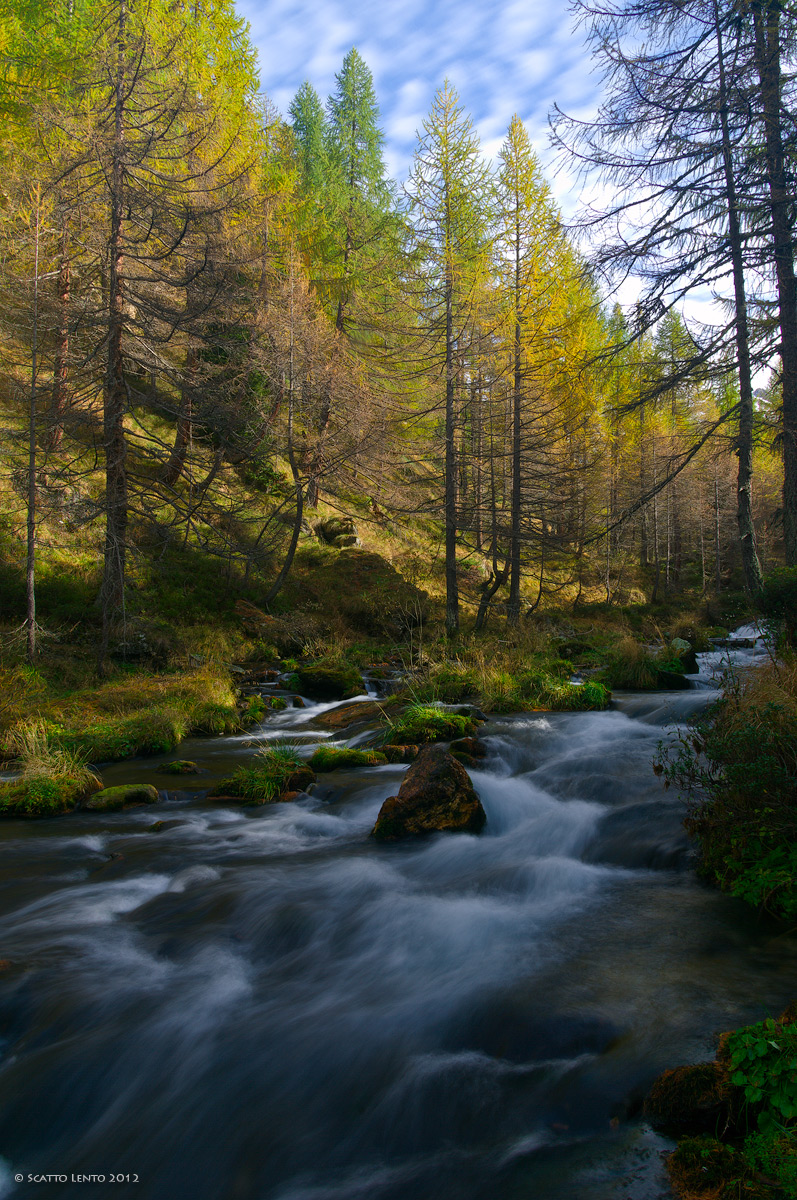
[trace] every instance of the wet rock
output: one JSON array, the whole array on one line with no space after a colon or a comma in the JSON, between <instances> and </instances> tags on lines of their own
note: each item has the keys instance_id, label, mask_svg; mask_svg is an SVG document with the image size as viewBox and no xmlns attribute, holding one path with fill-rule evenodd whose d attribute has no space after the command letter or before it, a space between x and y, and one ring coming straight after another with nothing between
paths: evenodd
<instances>
[{"instance_id":1,"label":"wet rock","mask_svg":"<svg viewBox=\"0 0 797 1200\"><path fill-rule=\"evenodd\" d=\"M657 687L664 690L686 690L690 688L690 682L680 673L663 669L657 669Z\"/></svg>"},{"instance_id":2,"label":"wet rock","mask_svg":"<svg viewBox=\"0 0 797 1200\"><path fill-rule=\"evenodd\" d=\"M405 776L397 796L388 797L382 805L372 834L377 840L388 841L435 832L478 832L485 824L486 814L463 766L447 751L431 744L423 748Z\"/></svg>"},{"instance_id":3,"label":"wet rock","mask_svg":"<svg viewBox=\"0 0 797 1200\"><path fill-rule=\"evenodd\" d=\"M481 760L487 755L487 749L483 742L473 736L458 739L450 744L450 753L467 768L476 769L482 765Z\"/></svg>"},{"instance_id":4,"label":"wet rock","mask_svg":"<svg viewBox=\"0 0 797 1200\"><path fill-rule=\"evenodd\" d=\"M388 763L409 763L413 761L418 757L419 751L419 746L410 744L388 744L381 747L382 751Z\"/></svg>"},{"instance_id":5,"label":"wet rock","mask_svg":"<svg viewBox=\"0 0 797 1200\"><path fill-rule=\"evenodd\" d=\"M343 704L314 718L314 724L322 729L336 731L344 729L354 725L380 721L385 707L381 704L371 701L352 704Z\"/></svg>"},{"instance_id":6,"label":"wet rock","mask_svg":"<svg viewBox=\"0 0 797 1200\"><path fill-rule=\"evenodd\" d=\"M194 762L189 760L177 760L160 764L158 770L173 775L177 775L200 774L200 767Z\"/></svg>"},{"instance_id":7,"label":"wet rock","mask_svg":"<svg viewBox=\"0 0 797 1200\"><path fill-rule=\"evenodd\" d=\"M456 750L463 754L467 754L474 758L486 758L487 754L487 749L485 744L478 738L457 738L456 742L451 742L450 749L452 755Z\"/></svg>"},{"instance_id":8,"label":"wet rock","mask_svg":"<svg viewBox=\"0 0 797 1200\"><path fill-rule=\"evenodd\" d=\"M351 667L319 667L300 668L296 673L301 691L315 700L325 700L346 699L359 694L363 691L363 682L359 673Z\"/></svg>"},{"instance_id":9,"label":"wet rock","mask_svg":"<svg viewBox=\"0 0 797 1200\"><path fill-rule=\"evenodd\" d=\"M315 772L308 766L302 765L290 776L280 797L282 800L289 792L306 792L309 787L315 782L316 778Z\"/></svg>"},{"instance_id":10,"label":"wet rock","mask_svg":"<svg viewBox=\"0 0 797 1200\"><path fill-rule=\"evenodd\" d=\"M651 1124L656 1128L673 1135L712 1133L734 1124L737 1116L735 1110L737 1103L726 1069L715 1061L685 1066L665 1071L654 1083L645 1101L645 1112Z\"/></svg>"},{"instance_id":11,"label":"wet rock","mask_svg":"<svg viewBox=\"0 0 797 1200\"><path fill-rule=\"evenodd\" d=\"M95 811L115 811L125 808L158 802L158 791L154 786L145 784L124 785L102 789L94 794L81 805L85 809Z\"/></svg>"},{"instance_id":12,"label":"wet rock","mask_svg":"<svg viewBox=\"0 0 797 1200\"><path fill-rule=\"evenodd\" d=\"M302 709L306 707L304 700L301 696L294 696L292 699L292 707Z\"/></svg>"},{"instance_id":13,"label":"wet rock","mask_svg":"<svg viewBox=\"0 0 797 1200\"><path fill-rule=\"evenodd\" d=\"M164 827L164 822L160 820L153 823L147 830L149 832L160 832Z\"/></svg>"},{"instance_id":14,"label":"wet rock","mask_svg":"<svg viewBox=\"0 0 797 1200\"><path fill-rule=\"evenodd\" d=\"M674 637L670 643L671 649L677 653L679 660L687 674L693 674L698 672L699 668L696 652L690 642L685 639L678 637Z\"/></svg>"}]
</instances>

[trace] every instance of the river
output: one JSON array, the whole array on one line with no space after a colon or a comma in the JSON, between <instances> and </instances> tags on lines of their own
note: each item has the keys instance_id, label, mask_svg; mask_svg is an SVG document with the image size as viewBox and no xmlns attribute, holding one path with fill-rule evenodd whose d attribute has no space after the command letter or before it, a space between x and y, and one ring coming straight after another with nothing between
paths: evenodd
<instances>
[{"instance_id":1,"label":"river","mask_svg":"<svg viewBox=\"0 0 797 1200\"><path fill-rule=\"evenodd\" d=\"M472 776L489 818L484 832L385 847L367 837L383 798L398 790L402 766L328 774L312 797L295 803L246 810L208 802L203 791L251 751L246 738L194 741L179 748L208 772L146 809L5 824L0 917L0 1196L106 1197L129 1194L140 1200L652 1200L669 1195L661 1157L672 1145L644 1124L640 1099L661 1069L712 1056L717 1032L779 1011L797 995L797 943L778 927L696 881L682 824L683 804L651 772L657 742L710 698L705 657L697 687L685 693L619 694L605 713L526 714L491 719L483 730L490 756ZM324 706L282 713L260 730L319 740L312 723ZM104 769L107 784L147 779L163 787L155 758ZM27 1183L33 1173L66 1176L50 1183ZM72 1179L79 1174L106 1176L91 1184ZM111 1183L112 1172L138 1179Z\"/></svg>"}]
</instances>

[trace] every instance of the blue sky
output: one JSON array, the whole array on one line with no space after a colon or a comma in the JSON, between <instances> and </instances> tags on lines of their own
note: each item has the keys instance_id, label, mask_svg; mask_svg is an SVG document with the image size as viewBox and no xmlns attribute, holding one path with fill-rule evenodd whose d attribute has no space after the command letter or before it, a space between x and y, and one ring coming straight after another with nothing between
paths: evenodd
<instances>
[{"instance_id":1,"label":"blue sky","mask_svg":"<svg viewBox=\"0 0 797 1200\"><path fill-rule=\"evenodd\" d=\"M324 101L335 85L335 76L347 52L354 44L372 70L386 138L386 161L392 177L405 179L416 142L416 132L429 110L433 94L447 76L455 86L480 135L486 155L496 154L515 111L521 116L544 163L551 158L547 146L548 111L555 101L571 115L589 115L596 106L597 81L580 32L573 32L573 19L566 3L549 0L495 0L490 4L471 0L387 0L382 4L351 0L238 0L238 11L250 22L253 39L259 51L262 87L284 114L302 80L309 79ZM572 178L548 179L566 213L575 200Z\"/></svg>"},{"instance_id":2,"label":"blue sky","mask_svg":"<svg viewBox=\"0 0 797 1200\"><path fill-rule=\"evenodd\" d=\"M554 175L554 156L548 142L548 115L555 102L572 117L587 118L595 114L600 98L600 83L580 28L576 29L568 0L384 0L380 7L371 0L236 0L238 10L248 21L259 54L262 88L284 115L300 83L309 79L325 103L346 53L355 45L372 71L386 139L386 163L391 177L405 181L416 143L416 134L429 110L435 91L448 76L477 127L486 156L496 156L514 112L523 119L566 221L576 215L581 187L573 170L561 169ZM707 320L717 319L710 295L692 295L684 306L687 315ZM626 305L634 303L639 290L631 278L619 287L616 298ZM605 188L598 184L592 196L599 199Z\"/></svg>"}]
</instances>

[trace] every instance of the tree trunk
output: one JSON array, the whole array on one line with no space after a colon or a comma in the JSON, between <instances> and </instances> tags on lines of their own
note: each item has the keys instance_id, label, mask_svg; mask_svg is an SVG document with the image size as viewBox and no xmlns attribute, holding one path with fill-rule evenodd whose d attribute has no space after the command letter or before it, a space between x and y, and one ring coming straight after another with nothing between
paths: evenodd
<instances>
[{"instance_id":1,"label":"tree trunk","mask_svg":"<svg viewBox=\"0 0 797 1200\"><path fill-rule=\"evenodd\" d=\"M520 316L521 276L521 254L520 201L516 194L515 209L515 237L514 242L515 264L514 299L515 318L514 329L511 455L512 467L510 523L510 584L507 611L507 624L514 627L520 622L520 585L521 573L520 550L521 488L521 407L522 365L521 344L522 332Z\"/></svg>"},{"instance_id":2,"label":"tree trunk","mask_svg":"<svg viewBox=\"0 0 797 1200\"><path fill-rule=\"evenodd\" d=\"M187 453L192 441L193 427L193 395L199 358L198 348L192 342L187 348L186 353L181 394L181 400L175 439L169 460L164 475L164 481L168 487L173 487L184 471Z\"/></svg>"},{"instance_id":3,"label":"tree trunk","mask_svg":"<svg viewBox=\"0 0 797 1200\"><path fill-rule=\"evenodd\" d=\"M33 662L36 652L36 606L35 583L36 545L36 502L37 498L36 477L37 458L36 435L36 423L38 358L38 293L41 190L37 184L36 191L34 268L29 415L29 428L27 498L26 595L26 644L28 661Z\"/></svg>"},{"instance_id":4,"label":"tree trunk","mask_svg":"<svg viewBox=\"0 0 797 1200\"><path fill-rule=\"evenodd\" d=\"M456 549L457 541L457 462L456 447L454 357L453 334L453 286L452 271L450 265L447 269L445 297L446 323L445 361L446 377L445 412L445 567L446 589L446 631L449 636L455 635L459 628L459 606Z\"/></svg>"},{"instance_id":5,"label":"tree trunk","mask_svg":"<svg viewBox=\"0 0 797 1200\"><path fill-rule=\"evenodd\" d=\"M117 66L115 86L115 122L110 185L111 221L109 244L108 317L108 350L104 402L105 494L106 527L103 577L100 598L102 610L102 634L98 654L98 671L102 676L113 624L124 609L126 538L128 518L128 492L126 466L127 447L124 426L126 407L126 390L123 359L124 289L123 229L125 180L124 109L126 90L126 0L120 0L117 39Z\"/></svg>"},{"instance_id":6,"label":"tree trunk","mask_svg":"<svg viewBox=\"0 0 797 1200\"><path fill-rule=\"evenodd\" d=\"M66 215L62 212L61 247L57 283L58 317L53 372L53 379L49 449L56 450L60 444L63 436L63 421L68 399L68 363L70 294L71 276L68 250L69 242Z\"/></svg>"},{"instance_id":7,"label":"tree trunk","mask_svg":"<svg viewBox=\"0 0 797 1200\"><path fill-rule=\"evenodd\" d=\"M737 520L746 591L754 597L762 588L762 573L757 551L752 505L753 447L753 394L749 342L748 316L744 275L743 250L729 123L725 66L718 2L714 0L714 14L718 54L720 94L720 115L724 172L728 215L728 232L734 284L735 312L735 335L740 398L736 452L738 456L737 495Z\"/></svg>"},{"instance_id":8,"label":"tree trunk","mask_svg":"<svg viewBox=\"0 0 797 1200\"><path fill-rule=\"evenodd\" d=\"M793 198L788 179L781 124L782 97L780 33L781 3L777 0L758 0L753 5L756 67L758 72L766 151L766 165L778 298L781 336L784 482L783 487L783 518L786 561L788 565L797 565L797 282L794 268L792 223L789 212Z\"/></svg>"}]
</instances>

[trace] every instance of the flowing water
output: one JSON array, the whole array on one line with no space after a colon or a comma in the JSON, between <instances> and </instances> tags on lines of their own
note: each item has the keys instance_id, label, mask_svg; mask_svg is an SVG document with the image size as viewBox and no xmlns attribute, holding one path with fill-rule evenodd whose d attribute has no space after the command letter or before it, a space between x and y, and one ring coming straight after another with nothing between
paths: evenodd
<instances>
[{"instance_id":1,"label":"flowing water","mask_svg":"<svg viewBox=\"0 0 797 1200\"><path fill-rule=\"evenodd\" d=\"M489 819L482 835L436 836L419 844L376 845L367 837L383 798L397 790L404 767L378 767L326 776L312 798L250 811L211 803L203 791L251 751L245 739L198 740L179 749L207 772L150 808L2 825L5 848L0 905L0 1009L0 1195L25 1196L36 1186L13 1178L41 1172L67 1176L38 1190L57 1197L133 1195L144 1200L648 1200L668 1195L661 1155L671 1146L643 1123L640 1099L662 1068L712 1056L716 1032L776 1012L797 994L797 945L783 931L695 880L681 823L683 807L650 771L658 741L712 697L709 690L620 696L606 713L532 714L492 719L484 731L491 755L473 777ZM318 743L317 707L283 712L260 731ZM107 783L146 779L164 785L153 759L106 768ZM135 1184L110 1183L111 1172L138 1176ZM107 1176L92 1185L71 1180L78 1173Z\"/></svg>"}]
</instances>

